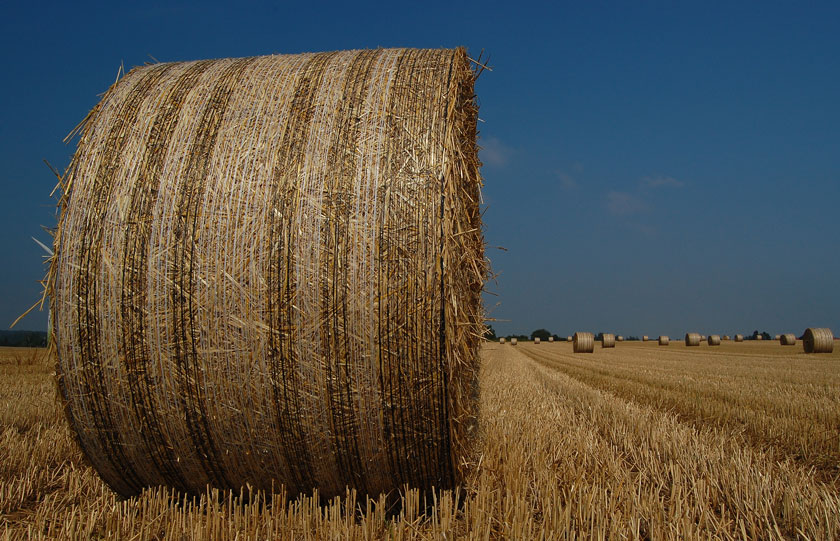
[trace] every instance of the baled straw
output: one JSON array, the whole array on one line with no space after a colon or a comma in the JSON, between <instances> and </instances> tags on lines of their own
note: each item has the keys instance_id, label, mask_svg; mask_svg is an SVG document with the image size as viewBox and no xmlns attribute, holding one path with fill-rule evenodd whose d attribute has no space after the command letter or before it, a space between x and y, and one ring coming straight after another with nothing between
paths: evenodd
<instances>
[{"instance_id":1,"label":"baled straw","mask_svg":"<svg viewBox=\"0 0 840 541\"><path fill-rule=\"evenodd\" d=\"M78 148L65 177L55 255L49 282L58 352L58 381L70 424L85 454L104 480L121 495L137 495L145 486L168 485L189 493L204 493L205 487L275 489L283 485L290 496L317 490L325 498L344 495L348 486L363 494L395 493L406 485L424 490L460 485L471 456L478 411L479 347L484 331L480 296L486 272L481 222L473 70L464 50L379 49L161 64L134 69L108 91L84 123Z\"/></svg>"},{"instance_id":2,"label":"baled straw","mask_svg":"<svg viewBox=\"0 0 840 541\"><path fill-rule=\"evenodd\" d=\"M807 328L803 336L803 344L805 353L832 353L834 338L830 329L826 328Z\"/></svg>"},{"instance_id":3,"label":"baled straw","mask_svg":"<svg viewBox=\"0 0 840 541\"><path fill-rule=\"evenodd\" d=\"M549 343L554 342L554 337L552 336L551 335L548 339Z\"/></svg>"},{"instance_id":4,"label":"baled straw","mask_svg":"<svg viewBox=\"0 0 840 541\"><path fill-rule=\"evenodd\" d=\"M779 341L781 337L781 335L777 334L774 336L774 340Z\"/></svg>"},{"instance_id":5,"label":"baled straw","mask_svg":"<svg viewBox=\"0 0 840 541\"><path fill-rule=\"evenodd\" d=\"M719 346L721 343L721 339L719 335L708 335L707 341L709 346Z\"/></svg>"},{"instance_id":6,"label":"baled straw","mask_svg":"<svg viewBox=\"0 0 840 541\"><path fill-rule=\"evenodd\" d=\"M796 344L796 338L795 334L781 334L780 337L780 344L783 346L792 346Z\"/></svg>"},{"instance_id":7,"label":"baled straw","mask_svg":"<svg viewBox=\"0 0 840 541\"><path fill-rule=\"evenodd\" d=\"M540 339L539 337L535 337L534 340L534 344L540 344Z\"/></svg>"},{"instance_id":8,"label":"baled straw","mask_svg":"<svg viewBox=\"0 0 840 541\"><path fill-rule=\"evenodd\" d=\"M723 339L721 340L728 341L731 339L729 335L725 335L721 338Z\"/></svg>"},{"instance_id":9,"label":"baled straw","mask_svg":"<svg viewBox=\"0 0 840 541\"><path fill-rule=\"evenodd\" d=\"M571 336L567 336L566 339L567 342L569 342L573 341L573 337Z\"/></svg>"},{"instance_id":10,"label":"baled straw","mask_svg":"<svg viewBox=\"0 0 840 541\"><path fill-rule=\"evenodd\" d=\"M576 332L573 336L572 340L573 342L573 353L594 353L594 335L589 332Z\"/></svg>"},{"instance_id":11,"label":"baled straw","mask_svg":"<svg viewBox=\"0 0 840 541\"><path fill-rule=\"evenodd\" d=\"M669 338L668 336L660 335L658 339L658 345L661 346L668 346L669 344Z\"/></svg>"},{"instance_id":12,"label":"baled straw","mask_svg":"<svg viewBox=\"0 0 840 541\"><path fill-rule=\"evenodd\" d=\"M505 339L506 338L502 337L498 339L500 344L505 344Z\"/></svg>"},{"instance_id":13,"label":"baled straw","mask_svg":"<svg viewBox=\"0 0 840 541\"><path fill-rule=\"evenodd\" d=\"M510 343L513 346L515 346L519 343L518 342L517 338L511 338Z\"/></svg>"},{"instance_id":14,"label":"baled straw","mask_svg":"<svg viewBox=\"0 0 840 541\"><path fill-rule=\"evenodd\" d=\"M618 342L622 342L624 341L624 337L621 335L619 335L615 337L615 340Z\"/></svg>"},{"instance_id":15,"label":"baled straw","mask_svg":"<svg viewBox=\"0 0 840 541\"><path fill-rule=\"evenodd\" d=\"M645 342L649 341L649 336L647 335L643 335L642 337L642 341Z\"/></svg>"},{"instance_id":16,"label":"baled straw","mask_svg":"<svg viewBox=\"0 0 840 541\"><path fill-rule=\"evenodd\" d=\"M700 346L701 337L699 333L686 333L685 338L685 346Z\"/></svg>"},{"instance_id":17,"label":"baled straw","mask_svg":"<svg viewBox=\"0 0 840 541\"><path fill-rule=\"evenodd\" d=\"M762 334L758 334L757 336L756 334L755 340L763 340L763 336Z\"/></svg>"},{"instance_id":18,"label":"baled straw","mask_svg":"<svg viewBox=\"0 0 840 541\"><path fill-rule=\"evenodd\" d=\"M609 333L602 333L602 348L614 348L616 340L614 335Z\"/></svg>"},{"instance_id":19,"label":"baled straw","mask_svg":"<svg viewBox=\"0 0 840 541\"><path fill-rule=\"evenodd\" d=\"M744 336L741 334L738 334L734 335L734 341L737 342L743 342L744 340Z\"/></svg>"}]
</instances>

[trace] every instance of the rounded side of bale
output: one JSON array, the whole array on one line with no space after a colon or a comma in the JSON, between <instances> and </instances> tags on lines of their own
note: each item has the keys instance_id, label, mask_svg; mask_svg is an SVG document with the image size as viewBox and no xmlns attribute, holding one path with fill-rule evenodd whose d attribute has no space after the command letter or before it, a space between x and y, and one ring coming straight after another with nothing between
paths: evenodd
<instances>
[{"instance_id":1,"label":"rounded side of bale","mask_svg":"<svg viewBox=\"0 0 840 541\"><path fill-rule=\"evenodd\" d=\"M555 341L554 337L552 336L548 338L548 340L550 343Z\"/></svg>"},{"instance_id":2,"label":"rounded side of bale","mask_svg":"<svg viewBox=\"0 0 840 541\"><path fill-rule=\"evenodd\" d=\"M724 335L722 338L722 340L727 341L731 340L730 336L728 335Z\"/></svg>"},{"instance_id":3,"label":"rounded side of bale","mask_svg":"<svg viewBox=\"0 0 840 541\"><path fill-rule=\"evenodd\" d=\"M685 338L685 346L699 346L701 339L701 335L698 333L686 333Z\"/></svg>"},{"instance_id":4,"label":"rounded side of bale","mask_svg":"<svg viewBox=\"0 0 840 541\"><path fill-rule=\"evenodd\" d=\"M774 340L777 341L779 341L781 337L781 335L777 334L774 336Z\"/></svg>"},{"instance_id":5,"label":"rounded side of bale","mask_svg":"<svg viewBox=\"0 0 840 541\"><path fill-rule=\"evenodd\" d=\"M625 340L623 336L621 335L619 335L615 337L615 340L618 342L623 342Z\"/></svg>"},{"instance_id":6,"label":"rounded side of bale","mask_svg":"<svg viewBox=\"0 0 840 541\"><path fill-rule=\"evenodd\" d=\"M571 336L567 336L566 339L567 342L571 342L573 341L573 337Z\"/></svg>"},{"instance_id":7,"label":"rounded side of bale","mask_svg":"<svg viewBox=\"0 0 840 541\"><path fill-rule=\"evenodd\" d=\"M755 340L761 341L762 339L763 341L763 335L759 334L755 336Z\"/></svg>"},{"instance_id":8,"label":"rounded side of bale","mask_svg":"<svg viewBox=\"0 0 840 541\"><path fill-rule=\"evenodd\" d=\"M487 268L482 234L473 70L465 50L379 49L158 64L134 69L114 84L87 117L65 178L49 288L58 355L57 376L69 423L90 463L109 486L126 497L160 485L199 495L209 486L225 489L285 487L289 497L318 491L322 497L343 496L349 486L361 494L396 493L406 485L425 491L461 485L473 454L477 429L479 349L485 328L481 296Z\"/></svg>"},{"instance_id":9,"label":"rounded side of bale","mask_svg":"<svg viewBox=\"0 0 840 541\"><path fill-rule=\"evenodd\" d=\"M574 353L594 353L594 346L595 342L593 333L588 332L576 332L572 337Z\"/></svg>"},{"instance_id":10,"label":"rounded side of bale","mask_svg":"<svg viewBox=\"0 0 840 541\"><path fill-rule=\"evenodd\" d=\"M658 339L658 345L661 346L668 346L670 341L668 336L660 335Z\"/></svg>"},{"instance_id":11,"label":"rounded side of bale","mask_svg":"<svg viewBox=\"0 0 840 541\"><path fill-rule=\"evenodd\" d=\"M603 333L601 343L602 341L602 348L614 348L616 340L615 335L610 333Z\"/></svg>"},{"instance_id":12,"label":"rounded side of bale","mask_svg":"<svg viewBox=\"0 0 840 541\"><path fill-rule=\"evenodd\" d=\"M719 346L721 343L721 337L718 335L709 335L707 339L708 345L711 346Z\"/></svg>"},{"instance_id":13,"label":"rounded side of bale","mask_svg":"<svg viewBox=\"0 0 840 541\"><path fill-rule=\"evenodd\" d=\"M647 335L643 335L642 337L642 341L645 342L649 341L649 336Z\"/></svg>"},{"instance_id":14,"label":"rounded side of bale","mask_svg":"<svg viewBox=\"0 0 840 541\"><path fill-rule=\"evenodd\" d=\"M802 340L805 353L832 353L834 338L830 329L826 328L808 328L804 333Z\"/></svg>"},{"instance_id":15,"label":"rounded side of bale","mask_svg":"<svg viewBox=\"0 0 840 541\"><path fill-rule=\"evenodd\" d=\"M515 346L519 343L518 342L517 338L511 338L510 343L513 346Z\"/></svg>"},{"instance_id":16,"label":"rounded side of bale","mask_svg":"<svg viewBox=\"0 0 840 541\"><path fill-rule=\"evenodd\" d=\"M738 334L734 335L734 341L737 342L743 342L744 340L744 336L741 334Z\"/></svg>"},{"instance_id":17,"label":"rounded side of bale","mask_svg":"<svg viewBox=\"0 0 840 541\"><path fill-rule=\"evenodd\" d=\"M789 333L780 335L780 344L784 346L792 346L796 344L796 338L795 334Z\"/></svg>"},{"instance_id":18,"label":"rounded side of bale","mask_svg":"<svg viewBox=\"0 0 840 541\"><path fill-rule=\"evenodd\" d=\"M501 344L505 344L506 339L504 337L500 337L502 338L499 338L499 343Z\"/></svg>"},{"instance_id":19,"label":"rounded side of bale","mask_svg":"<svg viewBox=\"0 0 840 541\"><path fill-rule=\"evenodd\" d=\"M534 344L540 344L540 339L539 337L535 337L534 340Z\"/></svg>"}]
</instances>

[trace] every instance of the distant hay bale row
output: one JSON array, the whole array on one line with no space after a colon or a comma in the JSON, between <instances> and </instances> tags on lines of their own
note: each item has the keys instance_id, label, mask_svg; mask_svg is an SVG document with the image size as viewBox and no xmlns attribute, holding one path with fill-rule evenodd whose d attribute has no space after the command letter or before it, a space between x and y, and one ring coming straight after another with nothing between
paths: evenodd
<instances>
[{"instance_id":1,"label":"distant hay bale row","mask_svg":"<svg viewBox=\"0 0 840 541\"><path fill-rule=\"evenodd\" d=\"M826 328L807 328L803 337L803 345L806 353L832 353L834 338L830 329Z\"/></svg>"},{"instance_id":2,"label":"distant hay bale row","mask_svg":"<svg viewBox=\"0 0 840 541\"><path fill-rule=\"evenodd\" d=\"M78 147L65 176L49 288L58 355L57 378L69 423L90 463L110 487L123 496L135 496L147 487L168 486L185 493L204 494L208 485L222 489L284 490L291 497L316 490L324 500L355 490L360 495L394 494L408 486L426 492L460 485L472 456L477 432L479 349L485 328L481 294L486 275L476 125L475 74L465 50L376 49L155 64L131 70L106 92L82 125Z\"/></svg>"},{"instance_id":3,"label":"distant hay bale row","mask_svg":"<svg viewBox=\"0 0 840 541\"><path fill-rule=\"evenodd\" d=\"M709 347L710 346L719 346L721 343L721 339L719 335L709 335L707 339Z\"/></svg>"},{"instance_id":4,"label":"distant hay bale row","mask_svg":"<svg viewBox=\"0 0 840 541\"><path fill-rule=\"evenodd\" d=\"M660 335L658 339L658 345L661 346L668 346L669 344L669 338L668 336Z\"/></svg>"},{"instance_id":5,"label":"distant hay bale row","mask_svg":"<svg viewBox=\"0 0 840 541\"><path fill-rule=\"evenodd\" d=\"M614 348L616 339L614 335L609 333L602 333L602 348Z\"/></svg>"},{"instance_id":6,"label":"distant hay bale row","mask_svg":"<svg viewBox=\"0 0 840 541\"><path fill-rule=\"evenodd\" d=\"M701 339L701 335L698 333L685 333L685 346L699 346Z\"/></svg>"},{"instance_id":7,"label":"distant hay bale row","mask_svg":"<svg viewBox=\"0 0 840 541\"><path fill-rule=\"evenodd\" d=\"M781 345L786 346L792 346L796 344L796 336L793 334L781 334L779 340Z\"/></svg>"},{"instance_id":8,"label":"distant hay bale row","mask_svg":"<svg viewBox=\"0 0 840 541\"><path fill-rule=\"evenodd\" d=\"M576 332L572 338L573 344L573 349L574 353L594 353L594 346L595 342L593 333L588 332Z\"/></svg>"}]
</instances>

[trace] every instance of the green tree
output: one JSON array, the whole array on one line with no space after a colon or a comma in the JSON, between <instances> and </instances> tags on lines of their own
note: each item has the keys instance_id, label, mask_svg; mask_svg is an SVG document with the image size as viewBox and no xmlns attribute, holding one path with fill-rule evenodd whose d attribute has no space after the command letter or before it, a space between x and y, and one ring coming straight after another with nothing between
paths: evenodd
<instances>
[{"instance_id":1,"label":"green tree","mask_svg":"<svg viewBox=\"0 0 840 541\"><path fill-rule=\"evenodd\" d=\"M545 329L541 328L533 331L530 336L531 341L535 338L540 338L541 341L547 341L550 336L551 336L550 332Z\"/></svg>"}]
</instances>

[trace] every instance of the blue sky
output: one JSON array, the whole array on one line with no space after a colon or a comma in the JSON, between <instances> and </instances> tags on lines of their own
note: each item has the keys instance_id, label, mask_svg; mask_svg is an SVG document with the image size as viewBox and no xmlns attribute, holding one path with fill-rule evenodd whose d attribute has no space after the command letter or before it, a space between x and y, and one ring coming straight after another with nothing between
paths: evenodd
<instances>
[{"instance_id":1,"label":"blue sky","mask_svg":"<svg viewBox=\"0 0 840 541\"><path fill-rule=\"evenodd\" d=\"M121 62L128 68L153 59L164 61L375 47L467 47L475 57L483 48L493 69L478 80L487 250L498 278L488 284L487 306L499 333L527 333L541 326L564 336L578 330L680 336L688 330L710 333L802 331L806 326L828 326L840 333L840 249L840 99L840 3L696 3L562 2L553 4L453 2L312 4L143 2L135 5L110 3L3 4L0 31L3 66L0 180L3 184L0 242L6 261L0 268L0 326L5 328L38 297L42 253L29 236L48 239L38 226L55 224L51 191L56 182L42 159L64 170L75 148L61 142L114 80ZM17 328L45 329L47 313L32 313Z\"/></svg>"}]
</instances>

